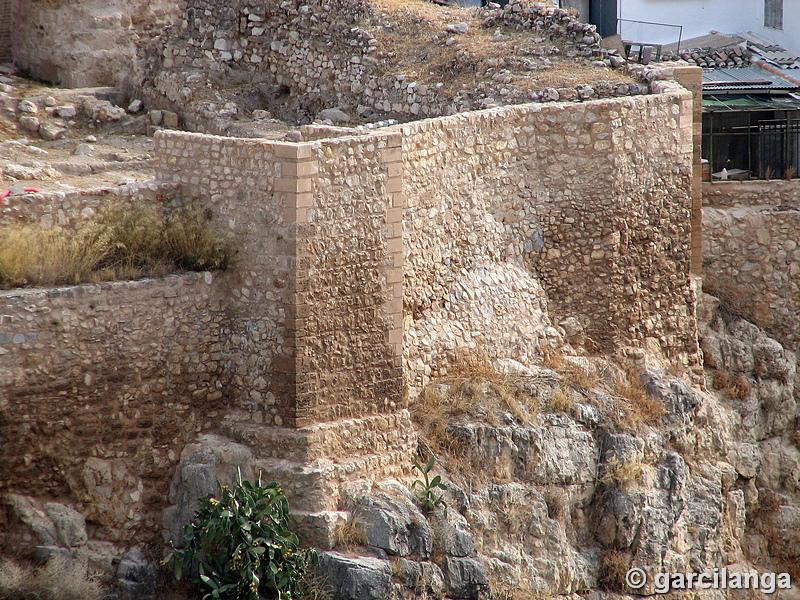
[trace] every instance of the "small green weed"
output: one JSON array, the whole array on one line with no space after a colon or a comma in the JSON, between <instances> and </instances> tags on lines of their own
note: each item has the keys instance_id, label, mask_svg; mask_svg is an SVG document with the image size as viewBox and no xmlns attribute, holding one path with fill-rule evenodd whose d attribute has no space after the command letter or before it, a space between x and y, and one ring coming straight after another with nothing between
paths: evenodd
<instances>
[{"instance_id":1,"label":"small green weed","mask_svg":"<svg viewBox=\"0 0 800 600\"><path fill-rule=\"evenodd\" d=\"M412 490L414 490L418 500L423 509L428 511L432 511L441 506L447 507L441 492L437 496L436 489L446 490L446 485L442 480L440 475L436 475L431 479L429 475L435 464L435 458L431 457L424 467L417 460L413 466L422 473L424 481L419 479L415 480L412 484ZM415 488L419 485L419 489Z\"/></svg>"}]
</instances>

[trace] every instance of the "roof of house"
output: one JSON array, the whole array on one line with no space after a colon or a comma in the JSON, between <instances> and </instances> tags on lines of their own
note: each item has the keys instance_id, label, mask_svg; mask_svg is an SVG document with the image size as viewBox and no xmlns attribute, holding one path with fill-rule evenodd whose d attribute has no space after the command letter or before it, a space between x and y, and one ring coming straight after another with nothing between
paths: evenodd
<instances>
[{"instance_id":1,"label":"roof of house","mask_svg":"<svg viewBox=\"0 0 800 600\"><path fill-rule=\"evenodd\" d=\"M766 96L742 94L738 95L703 95L703 112L741 112L787 110L800 110L800 98L792 94L784 96Z\"/></svg>"},{"instance_id":2,"label":"roof of house","mask_svg":"<svg viewBox=\"0 0 800 600\"><path fill-rule=\"evenodd\" d=\"M719 68L744 67L760 60L780 70L800 69L800 58L780 46L750 32L741 32L731 35L712 32L706 35L681 41L679 47L677 43L662 46L662 60L672 60L681 59L705 68Z\"/></svg>"},{"instance_id":3,"label":"roof of house","mask_svg":"<svg viewBox=\"0 0 800 600\"><path fill-rule=\"evenodd\" d=\"M723 68L707 69L703 71L703 90L707 93L749 93L756 92L761 94L770 93L779 93L784 94L798 89L798 84L778 74L766 70L755 64L747 67L733 68Z\"/></svg>"}]
</instances>

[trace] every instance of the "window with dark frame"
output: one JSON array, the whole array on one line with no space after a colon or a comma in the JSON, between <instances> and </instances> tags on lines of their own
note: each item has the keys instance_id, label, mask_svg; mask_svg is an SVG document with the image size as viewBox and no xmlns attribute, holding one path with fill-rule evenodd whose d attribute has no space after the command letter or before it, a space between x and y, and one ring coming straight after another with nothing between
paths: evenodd
<instances>
[{"instance_id":1,"label":"window with dark frame","mask_svg":"<svg viewBox=\"0 0 800 600\"><path fill-rule=\"evenodd\" d=\"M783 0L765 0L764 19L764 23L765 27L781 30L783 30Z\"/></svg>"}]
</instances>

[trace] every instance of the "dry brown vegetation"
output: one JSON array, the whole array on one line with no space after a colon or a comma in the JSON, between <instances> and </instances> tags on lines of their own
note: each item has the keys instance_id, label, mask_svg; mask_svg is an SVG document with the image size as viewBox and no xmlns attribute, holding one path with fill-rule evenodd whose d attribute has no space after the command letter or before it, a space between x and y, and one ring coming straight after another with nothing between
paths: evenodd
<instances>
[{"instance_id":1,"label":"dry brown vegetation","mask_svg":"<svg viewBox=\"0 0 800 600\"><path fill-rule=\"evenodd\" d=\"M741 374L737 374L731 378L731 380L725 392L732 398L742 400L746 399L750 395L752 388L746 377Z\"/></svg>"},{"instance_id":2,"label":"dry brown vegetation","mask_svg":"<svg viewBox=\"0 0 800 600\"><path fill-rule=\"evenodd\" d=\"M623 369L624 377L617 378L615 386L619 403L625 414L621 419L621 424L634 429L639 429L644 424L651 426L657 426L665 412L663 404L659 401L649 397L639 380L640 372L627 365Z\"/></svg>"},{"instance_id":3,"label":"dry brown vegetation","mask_svg":"<svg viewBox=\"0 0 800 600\"><path fill-rule=\"evenodd\" d=\"M640 482L644 473L645 468L640 459L636 458L628 460L620 460L616 458L612 458L605 466L604 474L599 478L599 482L607 486L612 486L618 489L627 489Z\"/></svg>"},{"instance_id":4,"label":"dry brown vegetation","mask_svg":"<svg viewBox=\"0 0 800 600\"><path fill-rule=\"evenodd\" d=\"M727 396L733 399L744 400L749 396L752 390L752 386L744 375L740 374L733 374L727 371L714 371L712 377L711 386L716 390L725 392Z\"/></svg>"},{"instance_id":5,"label":"dry brown vegetation","mask_svg":"<svg viewBox=\"0 0 800 600\"><path fill-rule=\"evenodd\" d=\"M140 205L110 206L72 231L48 229L33 225L12 226L0 228L0 287L69 285L83 283L135 278L147 275L160 275L178 270L211 270L225 268L233 254L230 244L211 229L198 211L188 208L168 212L157 206Z\"/></svg>"},{"instance_id":6,"label":"dry brown vegetation","mask_svg":"<svg viewBox=\"0 0 800 600\"><path fill-rule=\"evenodd\" d=\"M99 582L87 578L76 572L75 567L63 557L53 556L43 567L33 567L5 559L0 562L0 600L100 600L106 597L106 592Z\"/></svg>"},{"instance_id":7,"label":"dry brown vegetation","mask_svg":"<svg viewBox=\"0 0 800 600\"><path fill-rule=\"evenodd\" d=\"M621 552L617 550L607 550L601 554L602 567L600 583L609 591L627 591L625 578L627 573L630 568L632 559L630 555Z\"/></svg>"},{"instance_id":8,"label":"dry brown vegetation","mask_svg":"<svg viewBox=\"0 0 800 600\"><path fill-rule=\"evenodd\" d=\"M529 90L540 90L550 87L570 87L575 85L603 81L611 83L632 82L632 78L621 72L580 63L553 53L552 49L559 41L538 38L534 32L505 27L488 29L484 27L479 8L463 9L439 6L426 0L374 0L381 14L380 25L367 28L378 41L379 55L384 72L402 74L422 84L434 85L441 82L440 92L449 97L465 90L473 90L477 79L489 79L494 72L508 70L516 87ZM527 56L545 56L553 63L545 69L532 70L525 68L526 60L519 52L522 47ZM446 25L464 22L469 26L468 34L454 35L445 32ZM492 39L497 31L509 39L498 40Z\"/></svg>"},{"instance_id":9,"label":"dry brown vegetation","mask_svg":"<svg viewBox=\"0 0 800 600\"><path fill-rule=\"evenodd\" d=\"M596 406L606 427L640 431L647 426L658 426L665 409L661 402L650 397L640 382L641 371L627 364L619 365L598 358L568 357L553 353L542 358L542 366L556 372L560 378L543 379L499 373L485 353L470 351L457 354L456 361L447 367L448 376L439 378L426 387L410 407L422 434L421 442L433 455L446 456L449 470L453 466L473 479L482 479L481 466L468 464L460 444L448 430L449 425L460 422L477 422L496 427L509 424L509 418L519 425L530 425L536 422L539 414L545 412L562 412L575 419L577 402ZM642 464L611 465L605 476L617 486L640 479L642 472ZM506 476L496 469L492 476L502 479ZM597 393L603 392L601 401Z\"/></svg>"},{"instance_id":10,"label":"dry brown vegetation","mask_svg":"<svg viewBox=\"0 0 800 600\"><path fill-rule=\"evenodd\" d=\"M511 413L520 423L531 423L539 409L538 400L518 385L515 378L497 372L491 360L484 353L473 351L458 353L456 361L448 370L449 374L426 388L414 405L415 413L426 430L433 434L433 440L441 440L446 437L444 427L451 417L459 415L475 417L493 426L500 426L502 414Z\"/></svg>"},{"instance_id":11,"label":"dry brown vegetation","mask_svg":"<svg viewBox=\"0 0 800 600\"><path fill-rule=\"evenodd\" d=\"M356 516L351 513L346 521L337 525L335 532L335 539L337 547L350 550L358 546L364 546L368 545L369 541L365 525Z\"/></svg>"}]
</instances>

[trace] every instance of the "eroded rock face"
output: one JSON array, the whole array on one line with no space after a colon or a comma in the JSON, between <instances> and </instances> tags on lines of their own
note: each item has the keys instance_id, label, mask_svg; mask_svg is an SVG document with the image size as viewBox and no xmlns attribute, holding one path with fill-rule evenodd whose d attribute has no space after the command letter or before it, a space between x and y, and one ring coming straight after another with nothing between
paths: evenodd
<instances>
[{"instance_id":1,"label":"eroded rock face","mask_svg":"<svg viewBox=\"0 0 800 600\"><path fill-rule=\"evenodd\" d=\"M710 385L717 389L722 403L729 411L733 425L727 441L727 461L735 471L727 477L727 487L733 488L726 495L727 526L741 545L745 557L754 563L792 565L797 558L796 517L799 502L800 454L797 445L797 356L755 325L723 306L717 298L702 293L698 308L700 340Z\"/></svg>"},{"instance_id":2,"label":"eroded rock face","mask_svg":"<svg viewBox=\"0 0 800 600\"><path fill-rule=\"evenodd\" d=\"M361 554L358 558L348 557L337 551L321 553L319 569L323 576L332 584L334 599L351 600L395 598L444 597L465 600L481 600L489 597L489 581L485 562L477 553L469 522L459 512L440 506L427 512L423 511L405 484L390 481L377 484L367 482L351 485L345 502L356 527L360 528L363 536L358 547L349 547L348 552Z\"/></svg>"},{"instance_id":3,"label":"eroded rock face","mask_svg":"<svg viewBox=\"0 0 800 600\"><path fill-rule=\"evenodd\" d=\"M234 483L239 473L246 479L253 480L253 451L247 447L220 436L212 435L202 435L195 444L187 445L182 453L179 465L171 486L170 494L172 505L163 512L163 520L165 541L181 546L183 542L183 527L190 522L199 500L219 493L219 483L226 485Z\"/></svg>"},{"instance_id":4,"label":"eroded rock face","mask_svg":"<svg viewBox=\"0 0 800 600\"><path fill-rule=\"evenodd\" d=\"M110 542L90 538L87 532L86 516L71 506L25 495L9 493L4 496L4 502L9 508L10 521L5 528L5 543L19 554L29 554L38 562L45 562L56 556L64 558L78 577L97 576L109 580L113 578L117 563L125 550Z\"/></svg>"}]
</instances>

